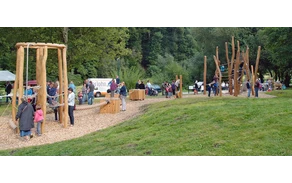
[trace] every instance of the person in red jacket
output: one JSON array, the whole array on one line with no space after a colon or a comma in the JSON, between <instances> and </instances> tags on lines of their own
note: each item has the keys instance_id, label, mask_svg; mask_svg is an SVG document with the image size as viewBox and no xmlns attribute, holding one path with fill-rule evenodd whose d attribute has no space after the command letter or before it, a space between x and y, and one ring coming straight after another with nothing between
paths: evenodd
<instances>
[{"instance_id":1,"label":"person in red jacket","mask_svg":"<svg viewBox=\"0 0 292 183\"><path fill-rule=\"evenodd\" d=\"M34 122L37 123L37 127L36 132L38 136L41 136L41 125L43 121L44 117L43 116L43 112L40 105L36 105L36 110L34 118Z\"/></svg>"}]
</instances>

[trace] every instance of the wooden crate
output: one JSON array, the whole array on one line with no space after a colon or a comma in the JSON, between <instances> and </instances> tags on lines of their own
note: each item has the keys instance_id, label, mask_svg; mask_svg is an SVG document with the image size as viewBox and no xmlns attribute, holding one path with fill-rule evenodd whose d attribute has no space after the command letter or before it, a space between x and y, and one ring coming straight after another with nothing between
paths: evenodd
<instances>
[{"instance_id":1,"label":"wooden crate","mask_svg":"<svg viewBox=\"0 0 292 183\"><path fill-rule=\"evenodd\" d=\"M129 99L132 100L144 100L145 98L145 90L143 89L133 89L129 90Z\"/></svg>"},{"instance_id":2,"label":"wooden crate","mask_svg":"<svg viewBox=\"0 0 292 183\"><path fill-rule=\"evenodd\" d=\"M110 100L110 103L102 106L100 106L100 113L109 113L114 114L120 112L120 108L121 100L118 98L106 98L108 99L103 99L99 101L102 103L106 101L106 100Z\"/></svg>"}]
</instances>

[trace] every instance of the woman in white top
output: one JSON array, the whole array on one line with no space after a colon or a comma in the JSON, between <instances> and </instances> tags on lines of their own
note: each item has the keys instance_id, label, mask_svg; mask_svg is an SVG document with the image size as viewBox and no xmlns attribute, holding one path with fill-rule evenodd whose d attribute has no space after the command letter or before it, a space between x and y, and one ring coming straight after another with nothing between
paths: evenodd
<instances>
[{"instance_id":1,"label":"woman in white top","mask_svg":"<svg viewBox=\"0 0 292 183\"><path fill-rule=\"evenodd\" d=\"M74 125L74 114L73 114L75 102L75 95L72 88L69 88L68 91L69 92L68 99L68 115L69 113L71 127L75 126Z\"/></svg>"}]
</instances>

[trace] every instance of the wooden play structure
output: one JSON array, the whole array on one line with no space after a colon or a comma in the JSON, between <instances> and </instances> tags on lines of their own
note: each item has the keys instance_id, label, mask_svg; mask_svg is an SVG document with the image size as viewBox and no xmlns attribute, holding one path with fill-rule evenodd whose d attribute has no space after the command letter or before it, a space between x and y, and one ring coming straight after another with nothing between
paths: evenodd
<instances>
[{"instance_id":1,"label":"wooden play structure","mask_svg":"<svg viewBox=\"0 0 292 183\"><path fill-rule=\"evenodd\" d=\"M37 95L37 104L41 105L41 107L44 112L44 120L41 127L42 133L44 132L44 128L46 123L47 93L46 88L47 84L46 79L46 65L48 54L48 49L57 49L58 57L59 89L59 93L64 94L59 96L59 100L63 105L60 106L60 111L59 115L60 121L64 127L67 127L68 115L68 91L67 67L66 54L67 48L64 44L42 43L35 43L30 42L26 43L17 43L16 46L17 51L16 68L16 75L13 92L12 107L12 119L18 127L17 121L15 121L16 111L17 107L17 97L19 99L23 97L24 93L24 83L23 79L24 75L24 50L26 49L27 53L27 57L26 68L28 70L28 62L29 49L36 49L36 75L37 85L40 86ZM28 71L25 73L26 79L26 86L27 84ZM19 102L20 105L20 99Z\"/></svg>"},{"instance_id":2,"label":"wooden play structure","mask_svg":"<svg viewBox=\"0 0 292 183\"><path fill-rule=\"evenodd\" d=\"M240 92L244 88L246 80L248 79L251 81L252 91L252 95L254 95L254 84L257 80L258 76L257 77L260 55L261 48L259 45L258 47L255 70L252 64L251 67L251 72L249 65L249 48L247 47L245 52L240 50L240 45L238 40L237 43L237 51L235 56L235 47L234 36L232 36L232 49L231 62L228 55L228 45L225 41L226 60L226 64L221 64L219 59L219 55L218 46L216 48L216 56L214 55L214 60L216 67L215 74L218 78L219 96L222 96L222 84L221 86L222 81L228 84L229 89L228 90L230 95L238 96ZM206 88L205 83L207 69L206 60L206 55L204 61L204 88ZM221 67L225 65L227 65L227 70L222 71ZM247 77L242 77L245 75ZM242 79L245 78L245 81Z\"/></svg>"},{"instance_id":3,"label":"wooden play structure","mask_svg":"<svg viewBox=\"0 0 292 183\"><path fill-rule=\"evenodd\" d=\"M261 46L258 46L258 48L256 60L256 65L254 70L253 65L251 65L251 70L250 72L249 57L249 47L247 47L245 53L244 51L240 52L240 45L238 40L237 43L237 47L236 58L234 58L235 53L235 49L234 36L232 36L232 52L231 63L229 60L227 43L225 43L226 53L226 57L228 68L228 83L233 83L233 87L234 89L232 91L232 84L229 84L229 94L231 95L238 96L240 92L244 87L247 79L251 80L252 91L252 95L254 95L254 85L258 77L257 73L258 73L259 60L260 58ZM243 80L244 72L246 76L244 82Z\"/></svg>"},{"instance_id":4,"label":"wooden play structure","mask_svg":"<svg viewBox=\"0 0 292 183\"><path fill-rule=\"evenodd\" d=\"M47 105L47 97L46 65L48 54L48 49L57 49L58 59L58 65L59 87L59 101L55 107L59 107L59 119L61 124L62 122L63 127L67 127L68 123L68 89L67 67L66 54L67 48L64 44L42 43L34 43L31 42L27 43L17 43L16 46L17 50L16 69L16 75L13 92L12 103L12 121L10 125L13 128L17 127L18 123L15 119L17 107L17 100L19 105L22 100L18 100L24 96L24 80L23 82L24 74L24 50L26 49L27 53L26 72L26 88L28 83L27 81L29 49L36 49L36 78L38 91L37 91L37 104L41 105L41 107L44 112L44 120L42 124L41 129L42 133L44 133L46 121ZM96 107L100 107L100 113L116 113L120 111L120 100L116 95L115 98L106 98L96 105L92 105L84 107L77 109L78 110L87 109ZM18 128L16 128L16 132L20 132ZM32 97L36 97L36 96L29 96Z\"/></svg>"}]
</instances>

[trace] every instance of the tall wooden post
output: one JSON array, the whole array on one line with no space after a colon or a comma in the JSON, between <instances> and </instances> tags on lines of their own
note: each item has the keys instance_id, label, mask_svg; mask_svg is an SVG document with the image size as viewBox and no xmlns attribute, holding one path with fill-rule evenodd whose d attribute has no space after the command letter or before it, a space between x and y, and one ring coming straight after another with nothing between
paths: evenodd
<instances>
[{"instance_id":1,"label":"tall wooden post","mask_svg":"<svg viewBox=\"0 0 292 183\"><path fill-rule=\"evenodd\" d=\"M15 79L13 91L12 104L12 119L17 127L18 125L18 124L15 119L17 107L16 103L18 90L19 88L19 80L17 79ZM16 69L16 78L19 78L19 72L20 62L20 58L22 53L21 53L21 49L19 48L17 48L17 52ZM16 130L17 134L19 131L18 127ZM20 100L18 97L18 102L19 104Z\"/></svg>"},{"instance_id":2,"label":"tall wooden post","mask_svg":"<svg viewBox=\"0 0 292 183\"><path fill-rule=\"evenodd\" d=\"M255 72L254 70L255 81L257 78L258 68L260 56L261 48L261 46L258 46L258 49L256 61Z\"/></svg>"},{"instance_id":3,"label":"tall wooden post","mask_svg":"<svg viewBox=\"0 0 292 183\"><path fill-rule=\"evenodd\" d=\"M24 47L22 46L18 49L20 50L19 55L20 56L19 61L19 70L18 68L20 79L19 77L18 87L17 85L18 91L18 105L22 104L21 103L21 99L23 96L24 91L23 90L23 78L24 62ZM17 133L19 133L19 128L16 129ZM18 124L17 125L18 127Z\"/></svg>"},{"instance_id":4,"label":"tall wooden post","mask_svg":"<svg viewBox=\"0 0 292 183\"><path fill-rule=\"evenodd\" d=\"M230 70L228 70L229 80L229 92L231 96L233 94L233 90L232 75L232 70L234 70L234 74L235 74L234 63L235 49L234 36L232 36L232 53L230 66ZM235 84L235 81L234 82Z\"/></svg>"},{"instance_id":5,"label":"tall wooden post","mask_svg":"<svg viewBox=\"0 0 292 183\"><path fill-rule=\"evenodd\" d=\"M64 49L63 47L63 52L62 57L63 55L63 64L64 80L64 118L63 116L64 121L63 123L64 127L67 127L68 121L68 86L67 69L66 52L67 51L66 46Z\"/></svg>"},{"instance_id":6,"label":"tall wooden post","mask_svg":"<svg viewBox=\"0 0 292 183\"><path fill-rule=\"evenodd\" d=\"M246 50L245 63L244 65L246 70L246 75L249 80L250 80L250 76L249 61L249 48L248 46Z\"/></svg>"},{"instance_id":7,"label":"tall wooden post","mask_svg":"<svg viewBox=\"0 0 292 183\"><path fill-rule=\"evenodd\" d=\"M207 80L206 82L207 67L207 58L208 57L204 56L204 89L203 94L206 95L206 84Z\"/></svg>"},{"instance_id":8,"label":"tall wooden post","mask_svg":"<svg viewBox=\"0 0 292 183\"><path fill-rule=\"evenodd\" d=\"M220 68L219 54L219 50L217 45L216 48L216 62L217 62L219 66L219 71L217 67L216 66L216 70L215 75L219 76Z\"/></svg>"},{"instance_id":9,"label":"tall wooden post","mask_svg":"<svg viewBox=\"0 0 292 183\"><path fill-rule=\"evenodd\" d=\"M37 71L42 73L40 73L40 78L37 78L38 82L40 85L41 86L38 92L38 103L40 104L43 111L46 111L47 96L46 83L46 63L48 54L48 50L47 46L45 46L39 48L39 58L40 64L39 68L41 68L41 71ZM43 134L45 131L46 116L46 112L44 112L43 117L44 115L44 120L42 124L41 125L41 130Z\"/></svg>"},{"instance_id":10,"label":"tall wooden post","mask_svg":"<svg viewBox=\"0 0 292 183\"><path fill-rule=\"evenodd\" d=\"M238 49L235 63L234 72L234 96L238 96L239 86L238 87L238 82L239 70L240 54L239 50Z\"/></svg>"},{"instance_id":11,"label":"tall wooden post","mask_svg":"<svg viewBox=\"0 0 292 183\"><path fill-rule=\"evenodd\" d=\"M231 67L230 60L228 54L228 45L226 41L225 43L225 47L226 57L228 72L228 82L229 94L230 92L230 86L232 82L230 75L231 72L229 71L232 70Z\"/></svg>"},{"instance_id":12,"label":"tall wooden post","mask_svg":"<svg viewBox=\"0 0 292 183\"><path fill-rule=\"evenodd\" d=\"M61 48L58 48L58 61L59 77L59 101L62 105L64 102L64 96L62 95L64 91L64 87L63 72L63 65L62 56L62 52ZM60 123L64 124L63 114L64 108L64 106L60 106L59 109L59 117Z\"/></svg>"},{"instance_id":13,"label":"tall wooden post","mask_svg":"<svg viewBox=\"0 0 292 183\"><path fill-rule=\"evenodd\" d=\"M219 96L222 97L222 88L221 84L222 76L219 66L218 61L216 57L217 56L213 56L215 63L217 71L218 69L219 79L219 87L218 85L219 89L219 93L220 91Z\"/></svg>"}]
</instances>

